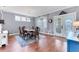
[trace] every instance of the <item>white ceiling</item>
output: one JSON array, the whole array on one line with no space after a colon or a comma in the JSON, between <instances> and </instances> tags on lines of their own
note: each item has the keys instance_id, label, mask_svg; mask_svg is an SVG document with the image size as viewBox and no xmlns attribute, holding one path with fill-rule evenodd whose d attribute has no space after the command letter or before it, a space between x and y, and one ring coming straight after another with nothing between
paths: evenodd
<instances>
[{"instance_id":1,"label":"white ceiling","mask_svg":"<svg viewBox=\"0 0 79 59\"><path fill-rule=\"evenodd\" d=\"M5 7L1 7L0 9L4 10L4 11L16 13L23 14L24 15L36 17L42 15L55 12L56 11L68 8L72 7L70 6L3 6Z\"/></svg>"}]
</instances>

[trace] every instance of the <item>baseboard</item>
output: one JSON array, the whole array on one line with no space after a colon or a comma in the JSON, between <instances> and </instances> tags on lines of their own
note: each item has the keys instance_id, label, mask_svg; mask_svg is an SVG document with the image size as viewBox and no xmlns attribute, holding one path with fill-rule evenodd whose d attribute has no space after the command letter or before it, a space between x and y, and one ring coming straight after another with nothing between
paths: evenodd
<instances>
[{"instance_id":1,"label":"baseboard","mask_svg":"<svg viewBox=\"0 0 79 59\"><path fill-rule=\"evenodd\" d=\"M54 34L48 33L40 32L40 34L44 35L55 36L59 37L66 38L66 36L59 36ZM19 33L11 33L13 34L9 34L9 36L15 35L19 35Z\"/></svg>"},{"instance_id":2,"label":"baseboard","mask_svg":"<svg viewBox=\"0 0 79 59\"><path fill-rule=\"evenodd\" d=\"M59 37L66 38L66 36L59 36L54 34L48 33L39 32L41 33L39 34L45 35L54 36Z\"/></svg>"},{"instance_id":3,"label":"baseboard","mask_svg":"<svg viewBox=\"0 0 79 59\"><path fill-rule=\"evenodd\" d=\"M15 35L19 35L19 33L13 33L9 34L9 36Z\"/></svg>"}]
</instances>

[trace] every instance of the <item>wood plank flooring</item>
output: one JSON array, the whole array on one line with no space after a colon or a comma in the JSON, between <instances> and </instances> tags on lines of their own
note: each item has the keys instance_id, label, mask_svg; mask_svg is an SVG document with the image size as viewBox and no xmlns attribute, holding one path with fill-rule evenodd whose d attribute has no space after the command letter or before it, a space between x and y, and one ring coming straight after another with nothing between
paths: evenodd
<instances>
[{"instance_id":1,"label":"wood plank flooring","mask_svg":"<svg viewBox=\"0 0 79 59\"><path fill-rule=\"evenodd\" d=\"M0 52L66 52L67 50L67 42L65 38L62 38L54 36L40 35L40 37L39 42L36 42L32 43L29 45L25 47L21 47L20 45L15 38L15 36L10 36L8 42L9 40L9 42L8 46L4 47L5 48L0 48Z\"/></svg>"}]
</instances>

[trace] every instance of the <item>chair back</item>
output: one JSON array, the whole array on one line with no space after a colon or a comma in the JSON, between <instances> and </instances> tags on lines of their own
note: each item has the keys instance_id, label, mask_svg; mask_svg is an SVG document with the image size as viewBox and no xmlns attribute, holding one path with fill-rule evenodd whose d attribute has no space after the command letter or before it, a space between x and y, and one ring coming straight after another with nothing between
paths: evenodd
<instances>
[{"instance_id":1,"label":"chair back","mask_svg":"<svg viewBox=\"0 0 79 59\"><path fill-rule=\"evenodd\" d=\"M19 29L19 34L22 34L22 30L20 26Z\"/></svg>"},{"instance_id":2,"label":"chair back","mask_svg":"<svg viewBox=\"0 0 79 59\"><path fill-rule=\"evenodd\" d=\"M25 27L24 25L22 28L22 31L24 31Z\"/></svg>"}]
</instances>

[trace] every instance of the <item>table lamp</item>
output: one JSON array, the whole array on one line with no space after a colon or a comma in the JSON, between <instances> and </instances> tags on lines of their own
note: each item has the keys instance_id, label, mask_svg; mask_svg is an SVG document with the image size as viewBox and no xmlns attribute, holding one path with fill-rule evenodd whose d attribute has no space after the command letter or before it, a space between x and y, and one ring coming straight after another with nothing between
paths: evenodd
<instances>
[{"instance_id":1,"label":"table lamp","mask_svg":"<svg viewBox=\"0 0 79 59\"><path fill-rule=\"evenodd\" d=\"M76 28L75 31L76 35L77 33L77 38L79 38L79 32L77 32L79 29L79 21L74 21L73 23L73 27Z\"/></svg>"}]
</instances>

